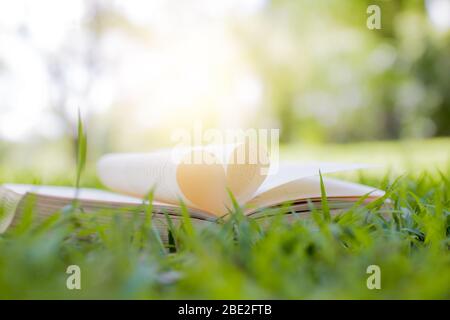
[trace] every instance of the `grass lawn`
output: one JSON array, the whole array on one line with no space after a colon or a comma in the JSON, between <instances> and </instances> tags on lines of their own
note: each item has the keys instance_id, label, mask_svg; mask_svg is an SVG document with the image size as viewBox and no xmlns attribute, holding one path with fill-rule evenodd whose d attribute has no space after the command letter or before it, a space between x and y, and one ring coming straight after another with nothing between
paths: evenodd
<instances>
[{"instance_id":1,"label":"grass lawn","mask_svg":"<svg viewBox=\"0 0 450 320\"><path fill-rule=\"evenodd\" d=\"M450 138L427 141L393 142L320 147L294 146L281 149L287 158L316 159L324 161L358 161L382 164L386 167L361 173L344 175L349 179L388 190L394 202L393 208L385 212L378 205L350 210L328 221L324 212L314 212L309 219L298 219L289 224L279 217L265 227L240 215L238 210L225 225L215 225L199 230L192 228L187 217L181 228L174 230L176 240L170 249L163 247L148 222L142 219L122 220L119 213L109 228L83 223L77 218L77 213L67 210L38 225L32 223L32 210L19 226L0 236L0 298L58 298L67 299L90 298L222 298L351 299L414 299L427 298L450 299ZM11 163L1 163L0 168L0 182L31 182L39 180L39 172L22 173ZM67 290L66 285L68 265L78 265L81 269L81 290ZM368 290L366 283L369 276L366 271L369 265L378 265L381 271L381 290ZM71 179L59 174L46 179L46 183L60 184ZM89 169L81 182L85 185L96 185L96 180ZM382 214L390 216L386 220Z\"/></svg>"}]
</instances>

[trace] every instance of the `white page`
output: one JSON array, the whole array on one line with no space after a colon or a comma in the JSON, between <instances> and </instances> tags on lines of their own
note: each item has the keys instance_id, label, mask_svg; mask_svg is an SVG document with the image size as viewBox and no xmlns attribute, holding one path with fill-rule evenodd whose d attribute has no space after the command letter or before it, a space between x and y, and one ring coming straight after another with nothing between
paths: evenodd
<instances>
[{"instance_id":1,"label":"white page","mask_svg":"<svg viewBox=\"0 0 450 320\"><path fill-rule=\"evenodd\" d=\"M160 201L172 203L177 200L181 193L176 182L176 163L172 162L172 157L170 152L164 150L151 153L136 153L110 154L102 157L97 165L97 173L102 183L113 191L139 198L144 198L152 188L157 187L155 191L155 196Z\"/></svg>"},{"instance_id":2,"label":"white page","mask_svg":"<svg viewBox=\"0 0 450 320\"><path fill-rule=\"evenodd\" d=\"M5 184L4 187L18 194L23 195L30 193L43 196L57 198L70 199L74 199L77 194L76 188L69 187L55 186L27 185L25 184ZM88 188L80 188L78 191L78 199L88 201L99 201L112 203L137 204L142 204L142 200L138 198L123 195L106 191Z\"/></svg>"},{"instance_id":3,"label":"white page","mask_svg":"<svg viewBox=\"0 0 450 320\"><path fill-rule=\"evenodd\" d=\"M370 165L362 164L347 164L323 162L306 163L304 164L286 162L280 164L276 173L272 172L267 177L262 185L258 189L255 194L256 196L269 190L290 182L304 178L319 175L319 171L323 174L353 170L372 167Z\"/></svg>"},{"instance_id":4,"label":"white page","mask_svg":"<svg viewBox=\"0 0 450 320\"><path fill-rule=\"evenodd\" d=\"M253 210L280 204L284 202L317 198L321 198L320 178L316 176L314 177L306 177L286 183L260 194L251 200L246 206L250 209L246 212L250 212ZM368 194L371 199L375 199L384 196L385 192L376 188L368 186L350 182L324 177L323 180L327 196L329 199L336 198L358 198Z\"/></svg>"},{"instance_id":5,"label":"white page","mask_svg":"<svg viewBox=\"0 0 450 320\"><path fill-rule=\"evenodd\" d=\"M233 146L205 146L190 148L167 149L152 153L114 154L104 156L98 163L98 175L103 184L112 190L121 193L138 197L143 197L153 188L155 200L178 205L181 199L189 207L199 209L221 217L232 205L227 190L228 187L241 205L252 197L265 178L260 168L267 166L260 163L247 162L250 158L244 157L244 163L235 163L230 159L237 159L243 154L254 154L253 146L244 143ZM199 163L197 155L204 160Z\"/></svg>"}]
</instances>

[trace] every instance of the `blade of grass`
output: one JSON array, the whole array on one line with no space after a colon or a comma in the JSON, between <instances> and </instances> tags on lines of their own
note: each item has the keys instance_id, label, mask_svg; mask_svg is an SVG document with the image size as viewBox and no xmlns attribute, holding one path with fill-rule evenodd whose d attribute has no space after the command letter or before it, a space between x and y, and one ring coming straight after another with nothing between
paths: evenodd
<instances>
[{"instance_id":1,"label":"blade of grass","mask_svg":"<svg viewBox=\"0 0 450 320\"><path fill-rule=\"evenodd\" d=\"M76 182L76 186L77 190L79 189L80 185L81 176L86 164L87 144L87 135L86 135L81 117L81 113L79 109L78 114L78 124L77 151L77 161Z\"/></svg>"},{"instance_id":2,"label":"blade of grass","mask_svg":"<svg viewBox=\"0 0 450 320\"><path fill-rule=\"evenodd\" d=\"M319 169L320 183L321 194L322 210L323 214L326 221L329 222L331 221L331 216L327 197L322 175L320 170Z\"/></svg>"}]
</instances>

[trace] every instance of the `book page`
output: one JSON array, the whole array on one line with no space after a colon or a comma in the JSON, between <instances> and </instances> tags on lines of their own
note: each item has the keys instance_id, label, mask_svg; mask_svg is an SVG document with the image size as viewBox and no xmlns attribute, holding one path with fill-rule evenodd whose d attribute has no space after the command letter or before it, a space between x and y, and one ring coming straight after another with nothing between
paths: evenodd
<instances>
[{"instance_id":1,"label":"book page","mask_svg":"<svg viewBox=\"0 0 450 320\"><path fill-rule=\"evenodd\" d=\"M170 202L177 198L180 191L176 183L176 166L171 161L171 157L169 152L163 151L145 154L138 153L110 154L102 157L97 164L97 174L103 184L113 191L142 199L147 196L151 189L157 186L155 193L159 201L166 202Z\"/></svg>"},{"instance_id":2,"label":"book page","mask_svg":"<svg viewBox=\"0 0 450 320\"><path fill-rule=\"evenodd\" d=\"M323 162L316 162L303 164L299 163L284 162L280 164L276 172L268 172L270 173L265 181L258 189L256 193L256 196L270 190L287 183L307 177L318 176L320 171L322 174L331 173L360 169L369 167L369 165L361 164L347 164Z\"/></svg>"},{"instance_id":3,"label":"book page","mask_svg":"<svg viewBox=\"0 0 450 320\"><path fill-rule=\"evenodd\" d=\"M261 173L264 164L252 161L251 156L257 152L251 145L243 143L238 145L197 147L174 150L168 149L146 154L113 154L103 157L98 164L98 174L103 184L113 191L141 198L146 196L150 190L154 189L154 196L156 200L177 205L181 199L189 207L199 209L217 216L221 216L227 212L231 205L227 189L231 191L240 204L247 202L254 194L263 182L266 176Z\"/></svg>"},{"instance_id":4,"label":"book page","mask_svg":"<svg viewBox=\"0 0 450 320\"><path fill-rule=\"evenodd\" d=\"M59 198L73 200L76 196L79 200L90 201L96 201L108 203L133 204L137 205L142 204L142 200L138 198L123 195L101 190L88 188L83 188L77 189L72 187L56 186L31 185L19 184L5 184L3 187L16 193L22 196L28 194L32 194L52 198Z\"/></svg>"},{"instance_id":5,"label":"book page","mask_svg":"<svg viewBox=\"0 0 450 320\"><path fill-rule=\"evenodd\" d=\"M285 202L316 198L321 198L320 177L306 177L283 184L259 194L246 204L247 209L248 208L246 212L249 213L253 210L276 205L281 204ZM327 196L327 198L345 198L347 197L358 198L367 194L370 193L370 198L377 198L382 197L385 193L382 191L375 188L355 183L329 178L323 178Z\"/></svg>"}]
</instances>

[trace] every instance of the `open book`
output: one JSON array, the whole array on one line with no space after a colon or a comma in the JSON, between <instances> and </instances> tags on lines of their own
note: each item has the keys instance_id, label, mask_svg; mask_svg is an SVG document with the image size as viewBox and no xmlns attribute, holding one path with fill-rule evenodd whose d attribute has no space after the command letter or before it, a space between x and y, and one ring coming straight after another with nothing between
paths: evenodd
<instances>
[{"instance_id":1,"label":"open book","mask_svg":"<svg viewBox=\"0 0 450 320\"><path fill-rule=\"evenodd\" d=\"M247 216L257 218L265 217L266 213L283 210L287 213L308 213L312 207L321 208L321 193L319 171L323 174L365 168L361 164L313 163L306 164L282 163L276 166L267 162L250 161L249 157L236 161L241 150L248 154L247 146L232 146L227 149L207 147L179 150L175 153L171 150L165 150L144 154L112 154L104 156L98 163L98 175L101 181L112 192L94 189L77 189L69 187L61 187L6 184L0 187L0 204L3 208L3 213L0 219L0 232L17 223L27 203L32 199L35 210L41 218L49 216L68 205L76 198L85 213L95 213L105 209L120 210L127 212L142 210L149 193L153 194L152 210L155 223L163 234L167 215L171 216L175 221L180 219L180 203L184 202L193 221L204 222L213 222L220 218L225 218L233 207L232 195ZM370 202L383 196L384 192L371 187L330 178L323 178L330 209L336 212L351 207L361 196L366 196L365 201Z\"/></svg>"}]
</instances>

